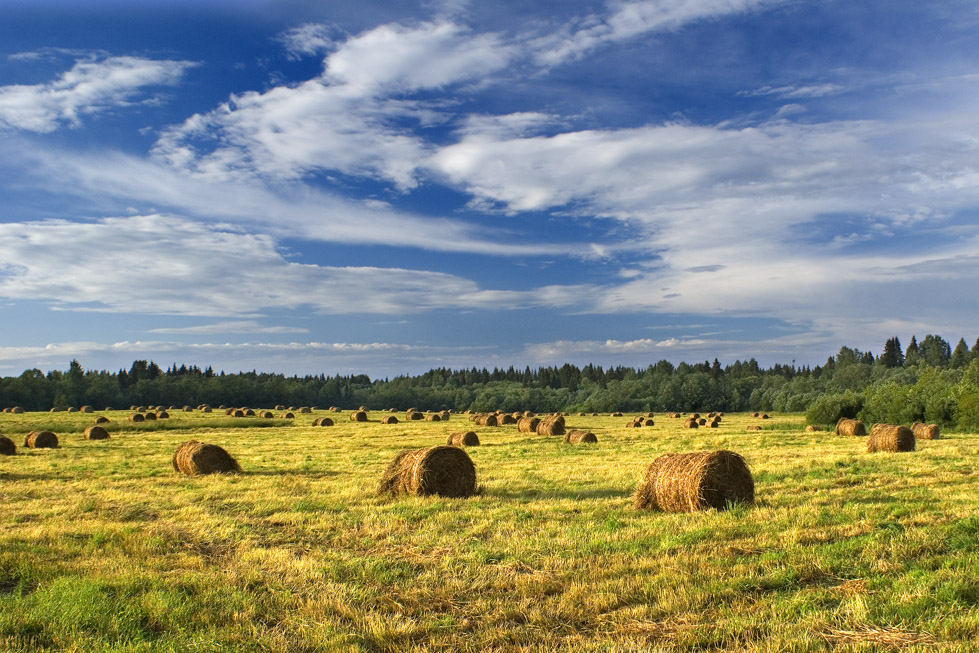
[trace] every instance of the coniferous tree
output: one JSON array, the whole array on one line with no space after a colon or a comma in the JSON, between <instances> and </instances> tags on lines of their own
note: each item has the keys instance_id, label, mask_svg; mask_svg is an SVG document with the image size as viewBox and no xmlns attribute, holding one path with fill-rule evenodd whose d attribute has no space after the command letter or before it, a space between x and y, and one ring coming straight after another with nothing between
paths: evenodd
<instances>
[{"instance_id":1,"label":"coniferous tree","mask_svg":"<svg viewBox=\"0 0 979 653\"><path fill-rule=\"evenodd\" d=\"M896 336L889 339L885 342L884 349L879 360L885 367L890 368L901 367L904 363L904 357L899 340Z\"/></svg>"},{"instance_id":2,"label":"coniferous tree","mask_svg":"<svg viewBox=\"0 0 979 653\"><path fill-rule=\"evenodd\" d=\"M939 336L932 334L927 334L919 345L919 351L922 361L934 367L947 367L951 354L951 348L949 344Z\"/></svg>"},{"instance_id":3,"label":"coniferous tree","mask_svg":"<svg viewBox=\"0 0 979 653\"><path fill-rule=\"evenodd\" d=\"M968 365L971 360L971 354L964 338L960 338L960 339L956 346L952 352L949 361L949 366L954 369L962 368Z\"/></svg>"},{"instance_id":4,"label":"coniferous tree","mask_svg":"<svg viewBox=\"0 0 979 653\"><path fill-rule=\"evenodd\" d=\"M919 347L916 340L916 336L912 335L911 339L905 351L905 366L911 366L920 363L920 356Z\"/></svg>"}]
</instances>

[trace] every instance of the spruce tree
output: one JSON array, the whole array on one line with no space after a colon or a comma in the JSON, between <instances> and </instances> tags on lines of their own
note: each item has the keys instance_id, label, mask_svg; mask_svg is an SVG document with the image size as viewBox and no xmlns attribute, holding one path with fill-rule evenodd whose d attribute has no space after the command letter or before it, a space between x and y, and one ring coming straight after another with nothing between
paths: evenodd
<instances>
[{"instance_id":1,"label":"spruce tree","mask_svg":"<svg viewBox=\"0 0 979 653\"><path fill-rule=\"evenodd\" d=\"M879 360L885 367L890 368L899 367L904 364L904 357L899 340L896 336L889 339L885 342L884 348Z\"/></svg>"},{"instance_id":2,"label":"spruce tree","mask_svg":"<svg viewBox=\"0 0 979 653\"><path fill-rule=\"evenodd\" d=\"M905 366L911 366L920 362L920 354L916 338L913 334L905 352Z\"/></svg>"},{"instance_id":3,"label":"spruce tree","mask_svg":"<svg viewBox=\"0 0 979 653\"><path fill-rule=\"evenodd\" d=\"M971 354L967 345L963 338L960 338L951 355L949 361L949 366L954 369L962 368L968 365L972 358Z\"/></svg>"}]
</instances>

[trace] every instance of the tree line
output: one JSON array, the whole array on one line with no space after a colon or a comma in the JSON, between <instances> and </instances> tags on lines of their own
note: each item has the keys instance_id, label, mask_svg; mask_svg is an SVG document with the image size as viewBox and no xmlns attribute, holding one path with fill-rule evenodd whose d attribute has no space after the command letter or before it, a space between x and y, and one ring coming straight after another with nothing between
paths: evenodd
<instances>
[{"instance_id":1,"label":"tree line","mask_svg":"<svg viewBox=\"0 0 979 653\"><path fill-rule=\"evenodd\" d=\"M722 366L718 360L673 365L665 359L644 368L620 366L606 368L596 365L510 368L431 369L423 374L371 380L367 375L324 375L289 376L254 371L229 374L208 368L173 364L164 370L153 361L135 360L130 368L114 372L87 370L75 359L65 371L26 370L20 376L0 378L0 406L19 406L33 411L82 406L127 408L131 405L217 405L267 407L272 405L366 407L376 410L414 406L424 409L535 411L729 411L805 412L812 423L831 424L843 416L883 422L905 423L924 421L966 429L979 429L979 338L971 348L961 338L954 348L941 337L929 334L919 341L913 336L904 349L896 336L886 341L879 355L844 346L822 366L775 365L762 369L754 358Z\"/></svg>"}]
</instances>

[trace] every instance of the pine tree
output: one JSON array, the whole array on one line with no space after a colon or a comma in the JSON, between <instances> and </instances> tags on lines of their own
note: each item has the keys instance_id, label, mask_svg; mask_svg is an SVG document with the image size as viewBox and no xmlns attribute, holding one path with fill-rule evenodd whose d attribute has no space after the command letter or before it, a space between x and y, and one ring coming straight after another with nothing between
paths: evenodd
<instances>
[{"instance_id":1,"label":"pine tree","mask_svg":"<svg viewBox=\"0 0 979 653\"><path fill-rule=\"evenodd\" d=\"M918 345L915 337L913 334L905 352L905 366L911 366L920 362L920 354Z\"/></svg>"},{"instance_id":2,"label":"pine tree","mask_svg":"<svg viewBox=\"0 0 979 653\"><path fill-rule=\"evenodd\" d=\"M904 357L899 340L896 336L889 339L885 342L884 348L879 360L885 367L890 368L901 367L904 363Z\"/></svg>"},{"instance_id":3,"label":"pine tree","mask_svg":"<svg viewBox=\"0 0 979 653\"><path fill-rule=\"evenodd\" d=\"M962 368L968 365L972 358L971 354L967 345L963 338L960 339L953 351L949 360L949 366L954 369Z\"/></svg>"}]
</instances>

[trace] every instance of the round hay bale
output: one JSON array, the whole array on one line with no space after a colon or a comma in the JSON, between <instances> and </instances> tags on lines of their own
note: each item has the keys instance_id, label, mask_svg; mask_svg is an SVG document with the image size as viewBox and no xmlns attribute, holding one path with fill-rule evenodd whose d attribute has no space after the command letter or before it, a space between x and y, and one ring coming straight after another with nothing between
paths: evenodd
<instances>
[{"instance_id":1,"label":"round hay bale","mask_svg":"<svg viewBox=\"0 0 979 653\"><path fill-rule=\"evenodd\" d=\"M579 417L584 417L588 415L584 412L579 412L575 415Z\"/></svg>"},{"instance_id":2,"label":"round hay bale","mask_svg":"<svg viewBox=\"0 0 979 653\"><path fill-rule=\"evenodd\" d=\"M688 418L690 419L685 420L684 425L685 428L695 429L699 427L699 424L697 420L693 418Z\"/></svg>"},{"instance_id":3,"label":"round hay bale","mask_svg":"<svg viewBox=\"0 0 979 653\"><path fill-rule=\"evenodd\" d=\"M767 413L763 413L761 416L761 419L770 419L770 417Z\"/></svg>"},{"instance_id":4,"label":"round hay bale","mask_svg":"<svg viewBox=\"0 0 979 653\"><path fill-rule=\"evenodd\" d=\"M760 431L762 430L761 426L753 425L751 426L747 426L746 429L748 431Z\"/></svg>"},{"instance_id":5,"label":"round hay bale","mask_svg":"<svg viewBox=\"0 0 979 653\"><path fill-rule=\"evenodd\" d=\"M196 475L218 473L241 472L241 468L235 459L222 448L216 445L203 443L193 440L182 443L175 451L172 461L172 465L175 471L189 475Z\"/></svg>"},{"instance_id":6,"label":"round hay bale","mask_svg":"<svg viewBox=\"0 0 979 653\"><path fill-rule=\"evenodd\" d=\"M151 412L147 412L143 414L146 421L153 421L157 420L157 417L155 413Z\"/></svg>"},{"instance_id":7,"label":"round hay bale","mask_svg":"<svg viewBox=\"0 0 979 653\"><path fill-rule=\"evenodd\" d=\"M518 418L516 418L511 414L504 414L498 417L498 425L516 425L518 421Z\"/></svg>"},{"instance_id":8,"label":"round hay bale","mask_svg":"<svg viewBox=\"0 0 979 653\"><path fill-rule=\"evenodd\" d=\"M909 452L915 450L915 436L909 427L887 424L874 424L867 440L867 452Z\"/></svg>"},{"instance_id":9,"label":"round hay bale","mask_svg":"<svg viewBox=\"0 0 979 653\"><path fill-rule=\"evenodd\" d=\"M690 418L700 421L701 417L699 413L692 413L690 416Z\"/></svg>"},{"instance_id":10,"label":"round hay bale","mask_svg":"<svg viewBox=\"0 0 979 653\"><path fill-rule=\"evenodd\" d=\"M47 431L41 431L31 430L26 436L24 446L31 448L57 448L59 443L57 436L53 432Z\"/></svg>"},{"instance_id":11,"label":"round hay bale","mask_svg":"<svg viewBox=\"0 0 979 653\"><path fill-rule=\"evenodd\" d=\"M940 430L938 424L927 424L916 422L912 424L911 429L916 439L931 440L940 439Z\"/></svg>"},{"instance_id":12,"label":"round hay bale","mask_svg":"<svg viewBox=\"0 0 979 653\"><path fill-rule=\"evenodd\" d=\"M137 406L136 411L137 412L144 413L147 411L147 407L145 406Z\"/></svg>"},{"instance_id":13,"label":"round hay bale","mask_svg":"<svg viewBox=\"0 0 979 653\"><path fill-rule=\"evenodd\" d=\"M541 421L538 425L536 431L538 435L557 436L565 435L565 426L563 417L559 416L550 416Z\"/></svg>"},{"instance_id":14,"label":"round hay bale","mask_svg":"<svg viewBox=\"0 0 979 653\"><path fill-rule=\"evenodd\" d=\"M78 409L74 407L68 407L65 412L72 413L78 412Z\"/></svg>"},{"instance_id":15,"label":"round hay bale","mask_svg":"<svg viewBox=\"0 0 979 653\"><path fill-rule=\"evenodd\" d=\"M270 411L262 411L258 416L264 419L270 419L274 418L274 414Z\"/></svg>"},{"instance_id":16,"label":"round hay bale","mask_svg":"<svg viewBox=\"0 0 979 653\"><path fill-rule=\"evenodd\" d=\"M10 413L15 414L22 414L25 412L23 408L19 406L15 406L10 409Z\"/></svg>"},{"instance_id":17,"label":"round hay bale","mask_svg":"<svg viewBox=\"0 0 979 653\"><path fill-rule=\"evenodd\" d=\"M464 432L458 432L450 434L447 439L446 445L465 446L478 446L480 443L477 434L472 431L468 431Z\"/></svg>"},{"instance_id":18,"label":"round hay bale","mask_svg":"<svg viewBox=\"0 0 979 653\"><path fill-rule=\"evenodd\" d=\"M93 413L94 409L90 406L86 405L85 406L80 407L79 412L86 413Z\"/></svg>"},{"instance_id":19,"label":"round hay bale","mask_svg":"<svg viewBox=\"0 0 979 653\"><path fill-rule=\"evenodd\" d=\"M407 411L406 414L406 421L416 421L423 420L424 416L421 412L417 411Z\"/></svg>"},{"instance_id":20,"label":"round hay bale","mask_svg":"<svg viewBox=\"0 0 979 653\"><path fill-rule=\"evenodd\" d=\"M155 413L155 417L158 419L167 419L170 417L169 413L165 410L159 410Z\"/></svg>"},{"instance_id":21,"label":"round hay bale","mask_svg":"<svg viewBox=\"0 0 979 653\"><path fill-rule=\"evenodd\" d=\"M634 418L630 420L626 423L627 428L637 428L641 427L641 418Z\"/></svg>"},{"instance_id":22,"label":"round hay bale","mask_svg":"<svg viewBox=\"0 0 979 653\"><path fill-rule=\"evenodd\" d=\"M85 439L90 440L100 440L109 438L109 433L104 427L97 425L92 425L85 428L83 432Z\"/></svg>"},{"instance_id":23,"label":"round hay bale","mask_svg":"<svg viewBox=\"0 0 979 653\"><path fill-rule=\"evenodd\" d=\"M144 422L145 418L143 414L139 413L134 413L129 416L128 419L130 422L137 423Z\"/></svg>"},{"instance_id":24,"label":"round hay bale","mask_svg":"<svg viewBox=\"0 0 979 653\"><path fill-rule=\"evenodd\" d=\"M181 408L182 412L192 412L195 410L191 407L186 405Z\"/></svg>"},{"instance_id":25,"label":"round hay bale","mask_svg":"<svg viewBox=\"0 0 979 653\"><path fill-rule=\"evenodd\" d=\"M836 435L859 436L863 436L867 435L866 427L863 422L855 419L841 418L836 425L835 433Z\"/></svg>"},{"instance_id":26,"label":"round hay bale","mask_svg":"<svg viewBox=\"0 0 979 653\"><path fill-rule=\"evenodd\" d=\"M256 416L256 414L254 410L249 408L245 408L247 409L244 409L244 415L247 417L252 417Z\"/></svg>"},{"instance_id":27,"label":"round hay bale","mask_svg":"<svg viewBox=\"0 0 979 653\"><path fill-rule=\"evenodd\" d=\"M611 417L622 417L623 415L623 413L617 411L610 414Z\"/></svg>"},{"instance_id":28,"label":"round hay bale","mask_svg":"<svg viewBox=\"0 0 979 653\"><path fill-rule=\"evenodd\" d=\"M705 424L704 427L713 429L719 427L719 421L715 419L713 419Z\"/></svg>"},{"instance_id":29,"label":"round hay bale","mask_svg":"<svg viewBox=\"0 0 979 653\"><path fill-rule=\"evenodd\" d=\"M404 494L420 496L435 495L446 497L464 497L473 496L476 492L476 472L473 462L463 449L448 445L432 447L428 449L406 450L399 453L384 471L377 493L395 495Z\"/></svg>"},{"instance_id":30,"label":"round hay bale","mask_svg":"<svg viewBox=\"0 0 979 653\"><path fill-rule=\"evenodd\" d=\"M597 443L598 441L597 437L592 433L584 430L572 429L565 434L564 441L566 443L572 444L593 443Z\"/></svg>"},{"instance_id":31,"label":"round hay bale","mask_svg":"<svg viewBox=\"0 0 979 653\"><path fill-rule=\"evenodd\" d=\"M226 409L225 410L225 414L228 416L235 416L234 414L237 410L232 408L228 408ZM243 417L243 412L242 415Z\"/></svg>"},{"instance_id":32,"label":"round hay bale","mask_svg":"<svg viewBox=\"0 0 979 653\"><path fill-rule=\"evenodd\" d=\"M498 419L495 414L490 414L481 417L477 422L479 424L485 426L490 426L494 427L499 425Z\"/></svg>"},{"instance_id":33,"label":"round hay bale","mask_svg":"<svg viewBox=\"0 0 979 653\"><path fill-rule=\"evenodd\" d=\"M818 426L814 425L807 425L805 430L807 431L805 432L817 432L822 431L822 428Z\"/></svg>"},{"instance_id":34,"label":"round hay bale","mask_svg":"<svg viewBox=\"0 0 979 653\"><path fill-rule=\"evenodd\" d=\"M441 421L447 421L450 419L451 415L451 411L447 410L443 410L438 413L438 417L439 416Z\"/></svg>"},{"instance_id":35,"label":"round hay bale","mask_svg":"<svg viewBox=\"0 0 979 653\"><path fill-rule=\"evenodd\" d=\"M425 416L425 421L436 422L440 422L441 420L440 416L437 414L430 414Z\"/></svg>"},{"instance_id":36,"label":"round hay bale","mask_svg":"<svg viewBox=\"0 0 979 653\"><path fill-rule=\"evenodd\" d=\"M293 419L295 418L295 414L291 412L288 412L281 414L280 418L285 419Z\"/></svg>"},{"instance_id":37,"label":"round hay bale","mask_svg":"<svg viewBox=\"0 0 979 653\"><path fill-rule=\"evenodd\" d=\"M206 406L200 409L202 413L212 413L213 411L212 407L208 406Z\"/></svg>"},{"instance_id":38,"label":"round hay bale","mask_svg":"<svg viewBox=\"0 0 979 653\"><path fill-rule=\"evenodd\" d=\"M3 435L0 435L0 455L16 455L16 446L13 440Z\"/></svg>"},{"instance_id":39,"label":"round hay bale","mask_svg":"<svg viewBox=\"0 0 979 653\"><path fill-rule=\"evenodd\" d=\"M334 422L331 418L327 417L321 417L321 418L314 419L312 426L321 426L323 427L334 426Z\"/></svg>"},{"instance_id":40,"label":"round hay bale","mask_svg":"<svg viewBox=\"0 0 979 653\"><path fill-rule=\"evenodd\" d=\"M109 423L110 421L107 417L103 416L97 416L94 421L95 424L102 424Z\"/></svg>"},{"instance_id":41,"label":"round hay bale","mask_svg":"<svg viewBox=\"0 0 979 653\"><path fill-rule=\"evenodd\" d=\"M310 408L303 406L305 407L300 407L298 412L301 414L308 414L312 412ZM338 412L340 411L335 411Z\"/></svg>"},{"instance_id":42,"label":"round hay bale","mask_svg":"<svg viewBox=\"0 0 979 653\"><path fill-rule=\"evenodd\" d=\"M751 417L756 418L760 417L760 413L758 412L753 412L751 415Z\"/></svg>"},{"instance_id":43,"label":"round hay bale","mask_svg":"<svg viewBox=\"0 0 979 653\"><path fill-rule=\"evenodd\" d=\"M245 412L239 409L233 409L230 415L236 418L241 418L245 417Z\"/></svg>"},{"instance_id":44,"label":"round hay bale","mask_svg":"<svg viewBox=\"0 0 979 653\"><path fill-rule=\"evenodd\" d=\"M381 422L383 424L398 424L399 422L396 416L392 415L386 415L382 417Z\"/></svg>"},{"instance_id":45,"label":"round hay bale","mask_svg":"<svg viewBox=\"0 0 979 653\"><path fill-rule=\"evenodd\" d=\"M277 404L274 408L275 411L279 411L281 412L286 410L286 409L284 405Z\"/></svg>"},{"instance_id":46,"label":"round hay bale","mask_svg":"<svg viewBox=\"0 0 979 653\"><path fill-rule=\"evenodd\" d=\"M541 421L539 417L533 416L535 417L524 417L517 421L517 427L519 432L536 433L537 428Z\"/></svg>"},{"instance_id":47,"label":"round hay bale","mask_svg":"<svg viewBox=\"0 0 979 653\"><path fill-rule=\"evenodd\" d=\"M698 425L701 426L706 426L707 422L706 418L699 418L697 421Z\"/></svg>"},{"instance_id":48,"label":"round hay bale","mask_svg":"<svg viewBox=\"0 0 979 653\"><path fill-rule=\"evenodd\" d=\"M349 417L350 421L357 422L368 422L368 417L366 412L362 410L358 410L350 413Z\"/></svg>"},{"instance_id":49,"label":"round hay bale","mask_svg":"<svg viewBox=\"0 0 979 653\"><path fill-rule=\"evenodd\" d=\"M690 512L713 508L722 510L735 503L753 504L754 500L754 483L750 472L744 460L739 454L725 450L700 452L664 454L652 461L634 494L634 508L641 510L653 509L668 512Z\"/></svg>"}]
</instances>

